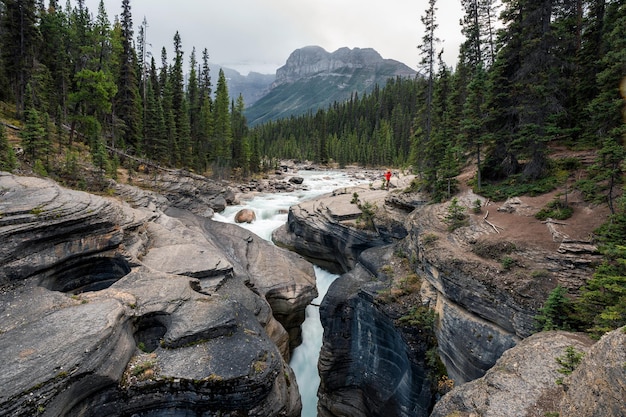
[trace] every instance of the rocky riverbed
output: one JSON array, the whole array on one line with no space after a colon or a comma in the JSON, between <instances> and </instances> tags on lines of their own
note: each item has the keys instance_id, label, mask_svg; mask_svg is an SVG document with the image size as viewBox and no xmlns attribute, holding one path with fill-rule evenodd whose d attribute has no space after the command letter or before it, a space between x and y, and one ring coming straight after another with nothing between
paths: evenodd
<instances>
[{"instance_id":1,"label":"rocky riverbed","mask_svg":"<svg viewBox=\"0 0 626 417\"><path fill-rule=\"evenodd\" d=\"M290 351L298 342L305 308L317 294L310 260L343 274L332 286L320 309L326 330L320 360L320 416L548 416L623 416L626 391L626 332L621 328L594 342L579 334L552 332L533 335L533 318L550 290L559 283L573 290L591 275L598 254L585 238L601 218L571 196L576 216L570 225L539 224L531 217L543 202L531 199L483 206L481 214L470 215L468 225L450 233L444 221L447 205L430 205L421 195L402 192L412 178L396 172L389 191L381 189L382 171L354 172L370 183L356 188L348 187L290 208L287 224L274 233L275 246L234 225L214 222L209 217L249 193L304 187L293 167L287 166L271 177L249 185L225 184L184 172L169 172L157 177L135 179L135 186L112 184L106 197L63 188L50 180L0 173L0 317L0 416L184 416L201 414L205 416L299 416L301 406L297 384L288 363ZM570 346L585 354L578 368L559 385L554 382L561 376L556 360ZM438 359L445 366L450 380L431 380ZM463 189L458 200L469 208L477 196ZM510 268L502 268L501 256L513 259Z\"/></svg>"}]
</instances>

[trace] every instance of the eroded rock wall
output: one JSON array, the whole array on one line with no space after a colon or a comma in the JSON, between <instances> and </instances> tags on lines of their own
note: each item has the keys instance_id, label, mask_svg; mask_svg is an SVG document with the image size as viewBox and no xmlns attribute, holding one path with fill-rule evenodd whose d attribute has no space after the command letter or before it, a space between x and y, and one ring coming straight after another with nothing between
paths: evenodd
<instances>
[{"instance_id":1,"label":"eroded rock wall","mask_svg":"<svg viewBox=\"0 0 626 417\"><path fill-rule=\"evenodd\" d=\"M380 282L372 282L372 274L359 264L350 272L343 275L332 284L320 308L320 314L325 331L319 362L321 382L318 394L319 399L318 408L319 415L323 417L340 416L428 416L432 400L431 385L424 366L424 353L412 350L390 316L384 313L374 301L378 290L383 288Z\"/></svg>"},{"instance_id":2,"label":"eroded rock wall","mask_svg":"<svg viewBox=\"0 0 626 417\"><path fill-rule=\"evenodd\" d=\"M301 407L296 380L287 362L290 349L289 332L275 319L272 306L289 331L299 326L304 306L316 296L313 267L297 255L289 253L231 225L213 222L186 209L171 209L160 195L126 188L127 203L62 188L52 181L0 173L0 235L3 250L0 256L0 358L0 416L109 416L204 415L299 416ZM211 197L195 198L194 212L202 211L199 202ZM193 190L191 184L184 184L184 190Z\"/></svg>"}]
</instances>

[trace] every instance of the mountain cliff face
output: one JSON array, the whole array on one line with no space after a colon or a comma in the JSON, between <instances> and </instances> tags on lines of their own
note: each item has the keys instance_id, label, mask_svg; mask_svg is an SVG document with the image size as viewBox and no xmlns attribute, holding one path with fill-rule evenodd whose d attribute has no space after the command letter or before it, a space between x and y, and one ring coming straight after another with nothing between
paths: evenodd
<instances>
[{"instance_id":1,"label":"mountain cliff face","mask_svg":"<svg viewBox=\"0 0 626 417\"><path fill-rule=\"evenodd\" d=\"M355 92L361 94L371 91L375 85L384 85L389 78L415 76L416 72L404 64L390 59L384 59L374 50L370 48L362 49L358 48L350 49L345 47L331 53L318 46L308 46L295 50L289 57L285 65L279 68L276 73L276 78L269 92L246 110L247 121L252 125L279 118L302 114L308 111L326 107L333 102L347 100Z\"/></svg>"},{"instance_id":2,"label":"mountain cliff face","mask_svg":"<svg viewBox=\"0 0 626 417\"><path fill-rule=\"evenodd\" d=\"M263 74L254 72L244 75L233 69L218 66L212 70L217 74L220 68L223 69L227 82L230 97L235 101L241 95L246 106L251 106L257 101L269 92L271 86L275 79L275 74Z\"/></svg>"}]
</instances>

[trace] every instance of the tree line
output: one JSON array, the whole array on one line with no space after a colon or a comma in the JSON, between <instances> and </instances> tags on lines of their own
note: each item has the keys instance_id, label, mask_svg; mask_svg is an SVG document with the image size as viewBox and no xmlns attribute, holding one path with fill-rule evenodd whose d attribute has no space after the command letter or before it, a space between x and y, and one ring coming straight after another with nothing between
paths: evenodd
<instances>
[{"instance_id":1,"label":"tree line","mask_svg":"<svg viewBox=\"0 0 626 417\"><path fill-rule=\"evenodd\" d=\"M198 57L194 48L186 59L179 34L174 34L171 55L163 46L159 63L147 53L146 20L135 31L129 0L121 0L121 14L111 24L102 0L94 16L81 0L61 6L54 0L1 0L0 5L0 101L15 105L11 113L19 125L24 155L38 173L53 169L52 150L65 151L64 171L73 172L78 162L75 150L77 143L85 144L100 172L115 176L118 160L107 150L114 148L158 164L223 177L256 173L272 159L285 158L375 166L411 167L418 180L413 184L436 200L447 198L462 167L475 165L474 188L488 196L490 184L499 183L493 195L502 197L503 184L528 185L531 192L558 168L548 156L554 146L597 150L598 158L577 187L590 199L602 192L611 210L611 219L598 234L606 260L582 292L579 307L572 312L559 294L554 295L546 326L607 329L626 324L625 258L626 200L617 197L623 185L626 81L626 0L460 0L465 13L461 22L464 41L459 48L457 68L448 67L441 57L436 0L430 0L421 20L425 32L418 47L420 73L415 79L393 79L373 91L304 115L247 128L242 97L232 100L222 71L213 90L207 48ZM0 127L0 169L11 170L17 163L4 131ZM8 114L5 103L0 110Z\"/></svg>"},{"instance_id":2,"label":"tree line","mask_svg":"<svg viewBox=\"0 0 626 417\"><path fill-rule=\"evenodd\" d=\"M546 176L551 168L548 156L552 146L601 149L603 172L617 182L621 177L620 165L624 157L623 78L626 74L626 8L623 0L552 0L546 1L512 0L461 0L465 14L461 23L465 41L460 45L457 68L448 67L441 57L443 52L439 47L436 0L431 0L421 20L425 33L419 46L420 74L414 79L397 79L374 91L302 116L270 122L252 129L251 135L258 139L262 153L280 157L309 159L320 162L334 161L342 165L349 163L379 166L410 166L421 179L420 187L438 199L447 191L450 181L468 161L475 163L477 188L484 182L515 178L519 181L534 181Z\"/></svg>"},{"instance_id":3,"label":"tree line","mask_svg":"<svg viewBox=\"0 0 626 417\"><path fill-rule=\"evenodd\" d=\"M225 74L220 70L214 91L207 48L198 57L194 47L186 60L179 32L174 33L170 55L164 46L161 50L160 63L147 52L146 19L138 27L136 37L129 0L121 0L121 14L111 23L102 0L95 15L79 0L74 5L68 0L64 8L55 0L51 0L46 4L41 0L3 0L0 4L0 100L15 104L15 117L23 123L22 144L26 156L31 163L46 166L53 146L58 140L58 148L69 149L78 141L88 145L95 163L105 171L114 171L114 164L106 151L107 147L148 158L164 166L191 169L197 172L225 175L236 169L243 174L258 171L261 161L248 139L243 99L230 100Z\"/></svg>"}]
</instances>

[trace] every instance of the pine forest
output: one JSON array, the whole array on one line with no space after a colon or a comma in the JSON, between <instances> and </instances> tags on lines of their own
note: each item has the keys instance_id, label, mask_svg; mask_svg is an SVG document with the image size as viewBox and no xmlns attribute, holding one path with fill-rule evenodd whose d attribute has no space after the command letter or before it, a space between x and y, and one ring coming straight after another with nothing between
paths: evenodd
<instances>
[{"instance_id":1,"label":"pine forest","mask_svg":"<svg viewBox=\"0 0 626 417\"><path fill-rule=\"evenodd\" d=\"M587 293L588 309L571 314L579 320L590 322L603 313L606 320L596 326L613 327L626 322L626 292L624 284L626 249L626 203L623 198L626 77L626 0L460 0L465 14L460 24L464 38L454 69L443 61L436 0L430 0L422 16L415 16L415 24L421 26L424 37L415 40L419 74L414 79L396 78L366 94L353 94L351 99L310 113L248 127L243 97L230 97L224 73L211 74L208 49L185 48L178 33L172 34L172 44L161 48L159 60L147 53L146 22L133 22L130 0L121 0L120 16L111 21L102 1L97 11L88 10L83 1L3 0L0 4L0 111L5 125L0 131L0 170L11 171L25 160L36 174L49 176L62 183L80 187L83 180L77 172L80 152L87 153L101 178L116 177L119 164L127 163L131 174L139 159L163 167L184 169L216 178L246 178L272 168L282 158L305 160L342 167L351 165L412 170L417 179L412 186L430 195L434 202L448 199L461 170L473 169L472 186L478 193L495 200L521 193L542 193L565 181L563 173L579 166L575 158L557 161L549 156L554 149L595 149L597 157L574 186L590 200L607 202L614 216L599 237L607 243L607 264L600 268ZM23 153L18 160L13 147L18 136Z\"/></svg>"}]
</instances>

